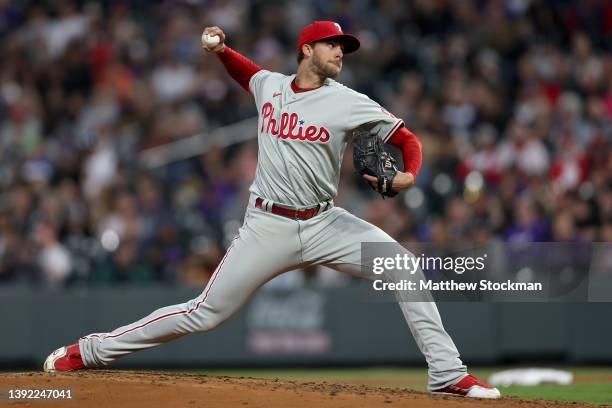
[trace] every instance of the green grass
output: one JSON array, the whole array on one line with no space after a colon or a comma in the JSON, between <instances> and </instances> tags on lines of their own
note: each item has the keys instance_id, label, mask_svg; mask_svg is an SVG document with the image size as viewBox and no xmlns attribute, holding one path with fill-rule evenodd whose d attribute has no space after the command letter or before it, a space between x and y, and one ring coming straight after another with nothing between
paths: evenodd
<instances>
[{"instance_id":1,"label":"green grass","mask_svg":"<svg viewBox=\"0 0 612 408\"><path fill-rule=\"evenodd\" d=\"M499 390L506 395L510 395L528 399L535 398L539 398L552 400L585 402L596 404L612 404L612 383L580 383L563 386L548 384L532 387L520 386L503 387Z\"/></svg>"},{"instance_id":2,"label":"green grass","mask_svg":"<svg viewBox=\"0 0 612 408\"><path fill-rule=\"evenodd\" d=\"M403 368L362 368L357 369L283 369L231 370L206 370L188 371L192 374L222 376L240 376L260 378L276 378L292 380L364 383L372 386L409 388L422 391L426 390L427 374L425 369ZM540 399L582 402L596 404L612 404L612 368L579 368L569 370L574 373L574 384L564 386L547 384L533 387L522 386L500 387L502 394L506 396L513 396L529 399ZM471 373L484 380L492 373L504 368L470 369Z\"/></svg>"}]
</instances>

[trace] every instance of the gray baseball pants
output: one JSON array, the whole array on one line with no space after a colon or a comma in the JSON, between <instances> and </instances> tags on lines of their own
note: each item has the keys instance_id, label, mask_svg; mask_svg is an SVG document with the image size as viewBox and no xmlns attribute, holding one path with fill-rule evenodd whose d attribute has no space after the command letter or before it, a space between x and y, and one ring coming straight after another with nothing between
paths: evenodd
<instances>
[{"instance_id":1,"label":"gray baseball pants","mask_svg":"<svg viewBox=\"0 0 612 408\"><path fill-rule=\"evenodd\" d=\"M310 265L324 265L352 275L363 276L361 270L361 242L395 242L390 236L380 229L338 207L334 207L308 220L300 221L276 215L255 207L255 197L251 196L243 224L202 293L197 297L184 303L161 308L139 320L106 333L96 333L80 338L79 343L85 365L90 368L104 366L127 354L151 348L191 333L210 331L232 316L259 287L276 276L285 272ZM466 369L452 340L443 327L435 302L400 302L400 307L419 348L425 357L429 368L428 389L434 390L453 384L466 374Z\"/></svg>"}]
</instances>

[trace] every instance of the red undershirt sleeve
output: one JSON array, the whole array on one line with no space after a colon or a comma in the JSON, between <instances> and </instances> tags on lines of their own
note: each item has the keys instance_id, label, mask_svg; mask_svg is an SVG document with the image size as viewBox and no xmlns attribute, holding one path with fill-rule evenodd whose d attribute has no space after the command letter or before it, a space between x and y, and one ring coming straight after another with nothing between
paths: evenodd
<instances>
[{"instance_id":1,"label":"red undershirt sleeve","mask_svg":"<svg viewBox=\"0 0 612 408\"><path fill-rule=\"evenodd\" d=\"M422 146L420 141L414 134L404 127L401 127L395 131L386 142L400 149L401 148L404 166L404 172L410 172L414 177L416 179L422 163Z\"/></svg>"},{"instance_id":2,"label":"red undershirt sleeve","mask_svg":"<svg viewBox=\"0 0 612 408\"><path fill-rule=\"evenodd\" d=\"M217 53L217 55L223 64L230 76L242 87L248 92L251 92L249 86L249 82L252 76L261 70L259 66L249 59L226 45L223 52Z\"/></svg>"}]
</instances>

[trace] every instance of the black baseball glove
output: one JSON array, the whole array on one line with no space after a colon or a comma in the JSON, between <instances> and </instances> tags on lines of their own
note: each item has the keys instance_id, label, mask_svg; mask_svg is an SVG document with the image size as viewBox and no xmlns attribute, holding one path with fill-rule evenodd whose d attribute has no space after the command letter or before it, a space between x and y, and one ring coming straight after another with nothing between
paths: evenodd
<instances>
[{"instance_id":1,"label":"black baseball glove","mask_svg":"<svg viewBox=\"0 0 612 408\"><path fill-rule=\"evenodd\" d=\"M367 174L377 178L377 187L371 186L374 190L381 194L382 197L393 197L397 195L397 192L392 190L392 186L393 180L397 172L396 162L394 158L384 149L383 142L378 136L367 131L358 131L354 133L354 145L353 160L355 170L361 175Z\"/></svg>"}]
</instances>

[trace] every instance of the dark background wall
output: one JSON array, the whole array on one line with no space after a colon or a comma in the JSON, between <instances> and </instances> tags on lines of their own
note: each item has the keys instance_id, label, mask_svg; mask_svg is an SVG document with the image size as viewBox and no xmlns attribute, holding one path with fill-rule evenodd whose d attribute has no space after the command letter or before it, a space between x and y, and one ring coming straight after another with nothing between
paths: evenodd
<instances>
[{"instance_id":1,"label":"dark background wall","mask_svg":"<svg viewBox=\"0 0 612 408\"><path fill-rule=\"evenodd\" d=\"M118 362L115 367L252 366L295 364L425 364L396 304L389 302L373 302L368 300L363 287L353 286L339 289L304 288L299 290L262 290L234 317L212 332L192 335L154 349L134 354ZM610 322L612 303L440 303L439 308L446 326L468 364L485 364L551 361L574 363L599 363L612 362L612 326ZM198 295L198 289L169 289L165 287L95 289L64 291L41 291L23 287L13 287L0 290L0 320L4 325L0 339L0 366L7 368L39 366L50 351L62 345L76 341L80 336L94 332L105 332L145 316L156 308L185 301Z\"/></svg>"}]
</instances>

